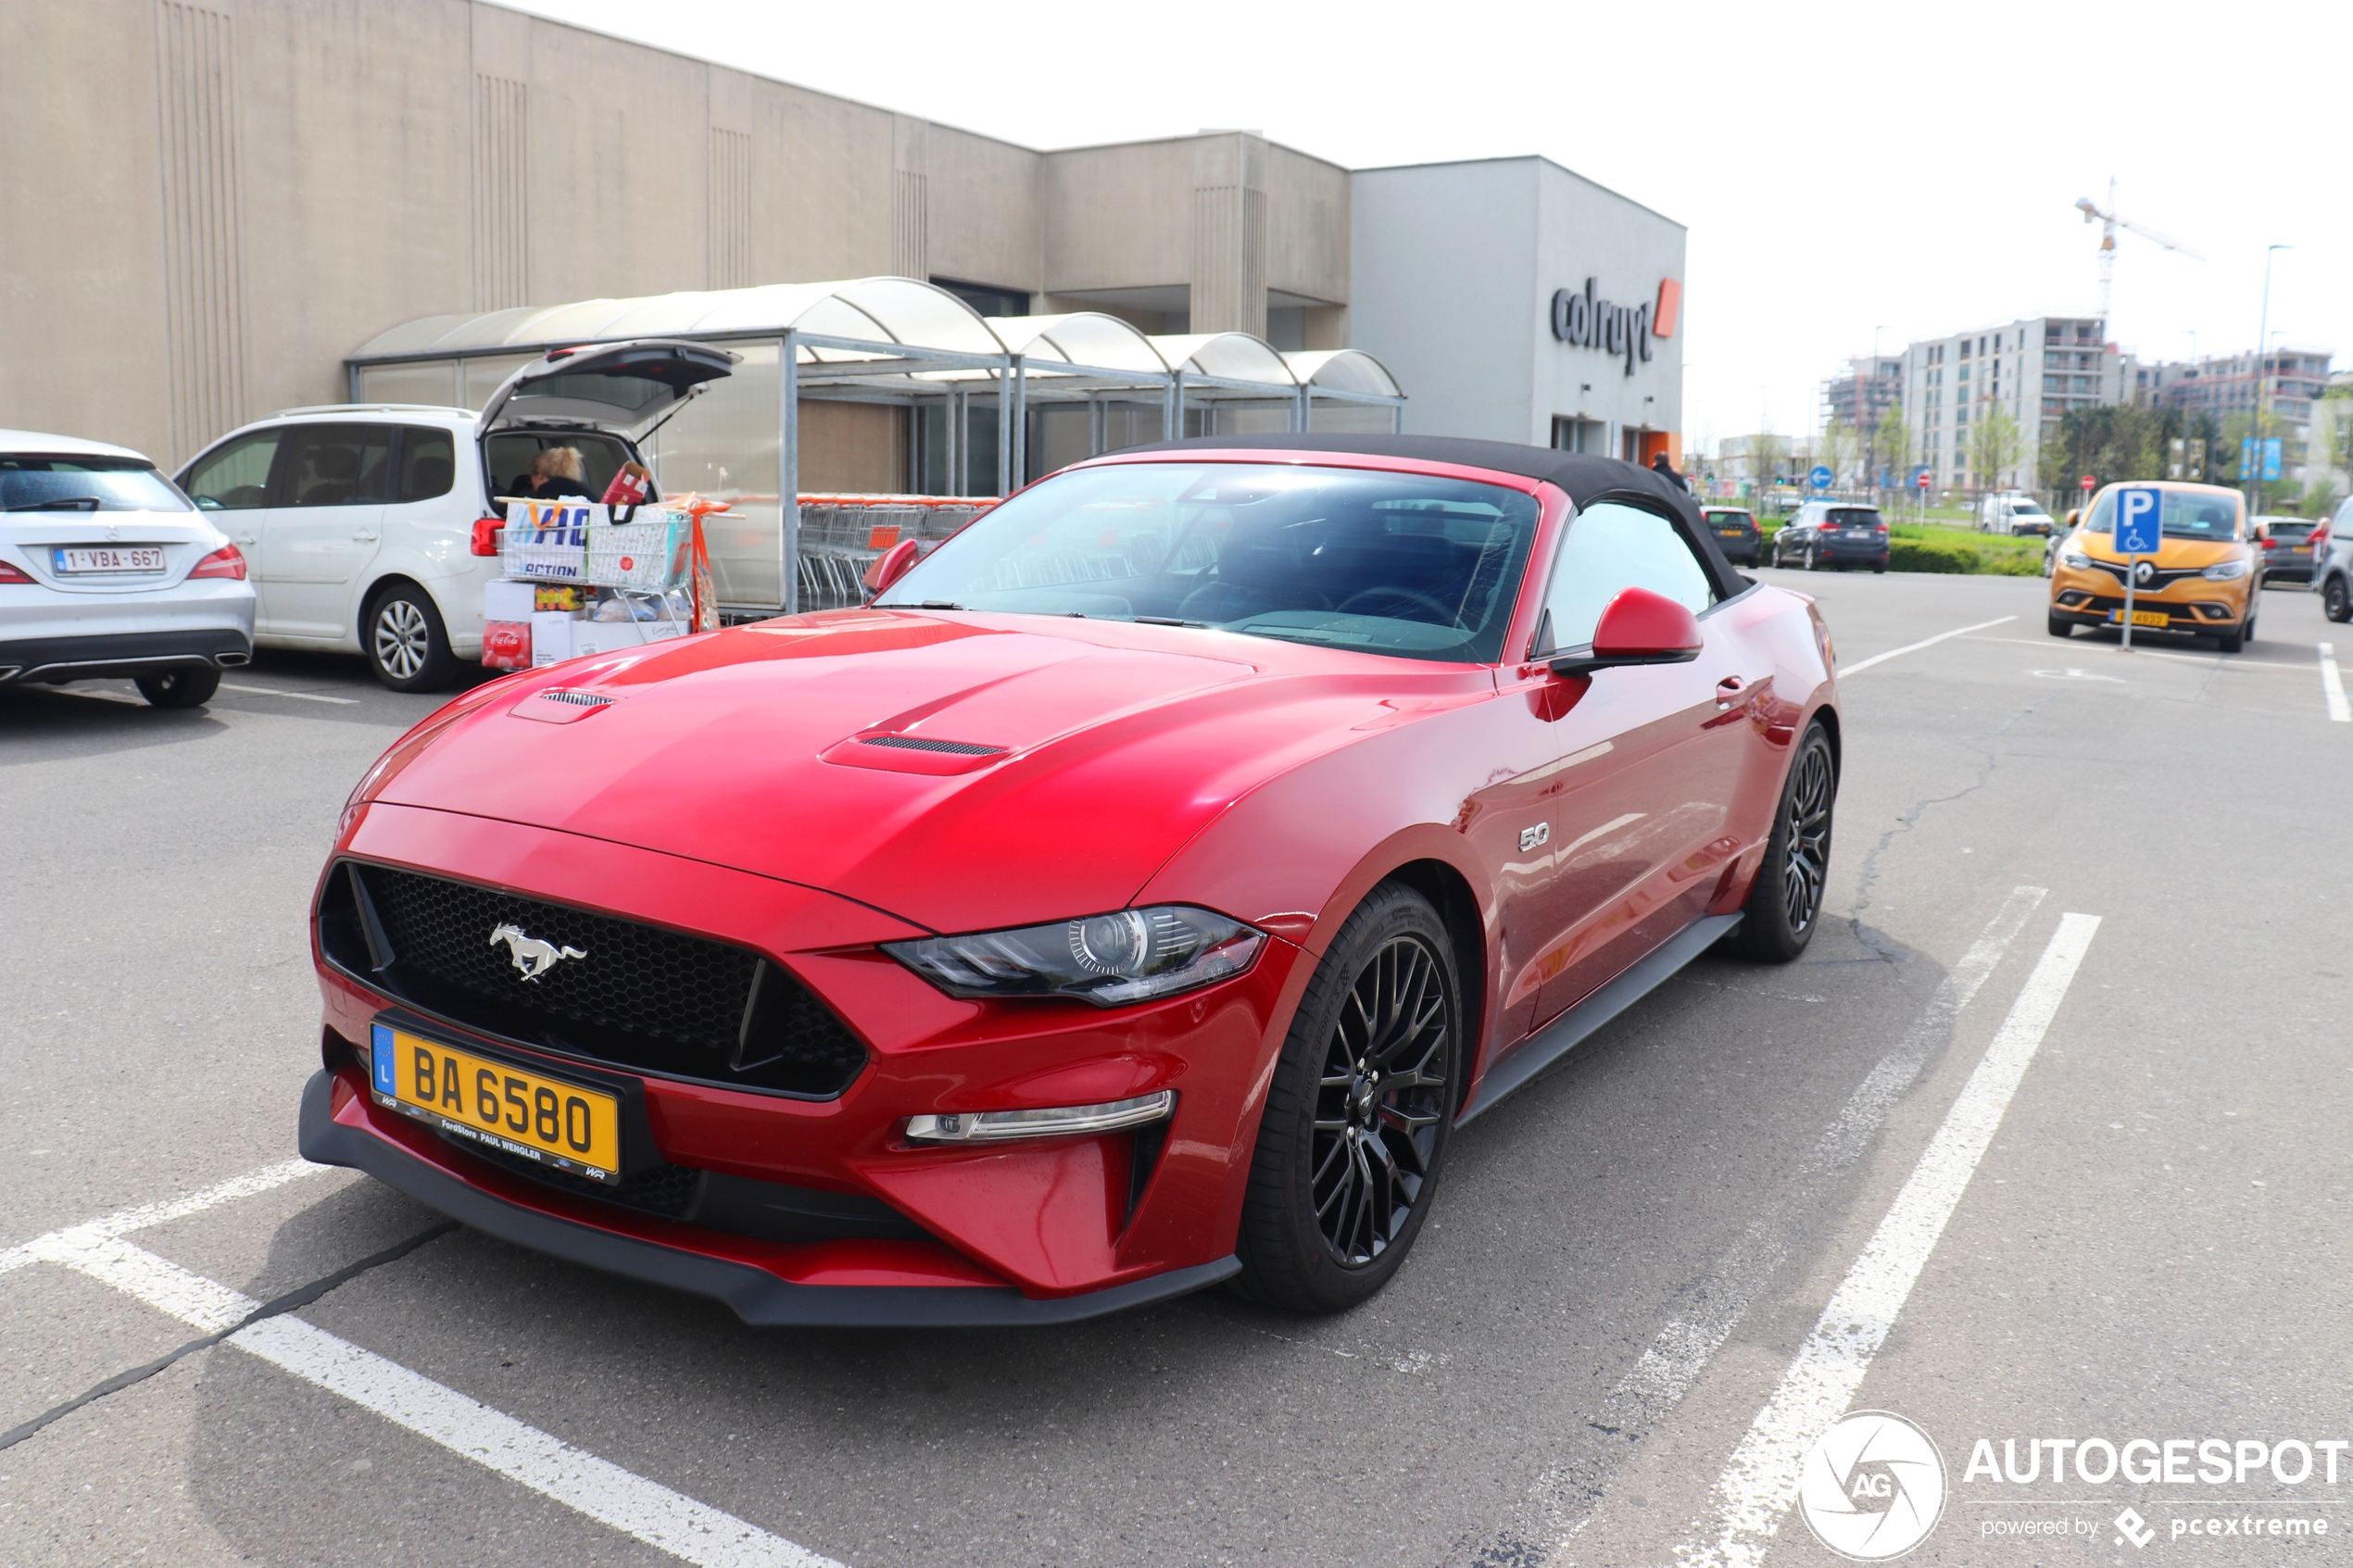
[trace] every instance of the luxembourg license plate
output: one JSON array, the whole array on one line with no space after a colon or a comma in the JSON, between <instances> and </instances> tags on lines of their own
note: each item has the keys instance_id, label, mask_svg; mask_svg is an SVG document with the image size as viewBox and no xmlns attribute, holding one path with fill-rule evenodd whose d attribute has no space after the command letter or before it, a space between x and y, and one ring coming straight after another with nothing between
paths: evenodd
<instances>
[{"instance_id":1,"label":"luxembourg license plate","mask_svg":"<svg viewBox=\"0 0 2353 1568\"><path fill-rule=\"evenodd\" d=\"M1739 527L1719 528L1719 533L1722 537L1730 538L1738 538L1743 536L1744 531Z\"/></svg>"},{"instance_id":2,"label":"luxembourg license plate","mask_svg":"<svg viewBox=\"0 0 2353 1568\"><path fill-rule=\"evenodd\" d=\"M2132 612L2132 624L2164 629L2170 622L2170 619L2164 612L2137 610ZM2121 624L2123 618L2123 611L2120 609L2111 612L2111 623Z\"/></svg>"},{"instance_id":3,"label":"luxembourg license plate","mask_svg":"<svg viewBox=\"0 0 2353 1568\"><path fill-rule=\"evenodd\" d=\"M161 546L111 546L81 548L52 547L53 571L59 575L104 573L161 574L166 569L165 551Z\"/></svg>"},{"instance_id":4,"label":"luxembourg license plate","mask_svg":"<svg viewBox=\"0 0 2353 1568\"><path fill-rule=\"evenodd\" d=\"M606 1185L619 1185L619 1101L610 1093L513 1066L380 1022L371 1029L371 1085L377 1102L460 1136Z\"/></svg>"}]
</instances>

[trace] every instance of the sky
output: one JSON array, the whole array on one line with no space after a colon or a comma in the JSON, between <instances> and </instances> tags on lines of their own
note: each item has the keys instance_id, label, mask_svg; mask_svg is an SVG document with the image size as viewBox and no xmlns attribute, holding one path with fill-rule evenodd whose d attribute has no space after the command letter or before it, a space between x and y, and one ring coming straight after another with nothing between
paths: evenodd
<instances>
[{"instance_id":1,"label":"sky","mask_svg":"<svg viewBox=\"0 0 2353 1568\"><path fill-rule=\"evenodd\" d=\"M2263 320L2266 249L2274 244L2268 320L2274 344L2335 352L2338 369L2353 366L2353 146L2341 116L2353 45L2353 0L2285 0L2252 8L2072 0L1600 6L1475 0L1420 6L1189 0L1178 5L758 4L724 0L504 0L522 9L1042 149L1240 127L1351 168L1539 153L1687 225L1685 444L1771 429L1799 434L1818 427L1820 384L1846 358L2013 319L2095 309L2098 231L2072 205L2116 183L2115 209L2198 254L2196 260L2128 232L2120 237L2109 337L2148 361L2252 348Z\"/></svg>"}]
</instances>

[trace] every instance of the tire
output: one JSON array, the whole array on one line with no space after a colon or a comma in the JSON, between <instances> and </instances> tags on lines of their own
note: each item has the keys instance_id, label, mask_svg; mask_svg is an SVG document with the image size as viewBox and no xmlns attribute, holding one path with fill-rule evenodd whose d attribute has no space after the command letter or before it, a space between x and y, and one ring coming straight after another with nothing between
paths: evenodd
<instances>
[{"instance_id":1,"label":"tire","mask_svg":"<svg viewBox=\"0 0 2353 1568\"><path fill-rule=\"evenodd\" d=\"M1888 559L1882 558L1873 564L1872 570L1875 574L1883 574L1887 571L1889 564Z\"/></svg>"},{"instance_id":2,"label":"tire","mask_svg":"<svg viewBox=\"0 0 2353 1568\"><path fill-rule=\"evenodd\" d=\"M1465 1056L1459 986L1445 926L1426 898L1400 884L1379 886L1347 920L1307 988L1273 1074L1258 1135L1238 1240L1240 1292L1268 1306L1302 1313L1329 1313L1352 1308L1376 1294L1400 1268L1431 1206L1456 1108Z\"/></svg>"},{"instance_id":3,"label":"tire","mask_svg":"<svg viewBox=\"0 0 2353 1568\"><path fill-rule=\"evenodd\" d=\"M412 583L395 583L373 599L362 620L362 646L373 674L385 688L405 694L444 690L457 682L458 662L450 648L441 617L429 594Z\"/></svg>"},{"instance_id":4,"label":"tire","mask_svg":"<svg viewBox=\"0 0 2353 1568\"><path fill-rule=\"evenodd\" d=\"M2071 638L2075 630L2075 623L2053 612L2046 615L2046 629L2050 635L2062 638Z\"/></svg>"},{"instance_id":5,"label":"tire","mask_svg":"<svg viewBox=\"0 0 2353 1568\"><path fill-rule=\"evenodd\" d=\"M1819 570L1818 553L1816 547L1809 544L1806 547L1802 569L1811 573Z\"/></svg>"},{"instance_id":6,"label":"tire","mask_svg":"<svg viewBox=\"0 0 2353 1568\"><path fill-rule=\"evenodd\" d=\"M135 677L134 684L147 704L161 709L194 709L207 704L217 692L221 678L217 669L187 667Z\"/></svg>"},{"instance_id":7,"label":"tire","mask_svg":"<svg viewBox=\"0 0 2353 1568\"><path fill-rule=\"evenodd\" d=\"M1732 943L1743 955L1763 962L1787 963L1801 956L1818 925L1829 861L1837 780L1836 762L1824 728L1818 721L1809 726L1794 749L1765 854Z\"/></svg>"},{"instance_id":8,"label":"tire","mask_svg":"<svg viewBox=\"0 0 2353 1568\"><path fill-rule=\"evenodd\" d=\"M2349 589L2347 580L2342 573L2329 577L2322 591L2322 607L2325 617L2330 621L2342 623L2353 620L2353 589Z\"/></svg>"}]
</instances>

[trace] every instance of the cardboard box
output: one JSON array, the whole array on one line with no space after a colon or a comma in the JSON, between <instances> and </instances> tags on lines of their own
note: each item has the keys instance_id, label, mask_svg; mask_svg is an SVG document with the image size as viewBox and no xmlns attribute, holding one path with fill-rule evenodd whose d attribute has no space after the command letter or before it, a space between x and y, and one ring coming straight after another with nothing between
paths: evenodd
<instances>
[{"instance_id":1,"label":"cardboard box","mask_svg":"<svg viewBox=\"0 0 2353 1568\"><path fill-rule=\"evenodd\" d=\"M686 630L683 624L675 621L602 621L585 620L571 624L573 656L618 651L682 636Z\"/></svg>"},{"instance_id":2,"label":"cardboard box","mask_svg":"<svg viewBox=\"0 0 2353 1568\"><path fill-rule=\"evenodd\" d=\"M535 583L500 579L486 583L484 589L484 613L486 621L526 621L535 611Z\"/></svg>"},{"instance_id":3,"label":"cardboard box","mask_svg":"<svg viewBox=\"0 0 2353 1568\"><path fill-rule=\"evenodd\" d=\"M573 633L574 628L583 623L571 614L560 612L534 612L529 621L532 642L532 664L535 669L556 663L573 657Z\"/></svg>"}]
</instances>

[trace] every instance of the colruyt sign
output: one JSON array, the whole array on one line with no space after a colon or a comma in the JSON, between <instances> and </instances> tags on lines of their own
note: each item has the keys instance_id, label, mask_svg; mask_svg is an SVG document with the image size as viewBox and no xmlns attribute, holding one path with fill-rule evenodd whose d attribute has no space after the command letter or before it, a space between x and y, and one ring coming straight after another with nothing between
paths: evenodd
<instances>
[{"instance_id":1,"label":"colruyt sign","mask_svg":"<svg viewBox=\"0 0 2353 1568\"><path fill-rule=\"evenodd\" d=\"M1555 338L1573 345L1598 349L1624 358L1624 374L1632 375L1638 361L1648 362L1653 357L1652 340L1673 337L1680 310L1680 282L1670 279L1660 282L1655 300L1632 307L1618 305L1596 295L1596 279L1588 277L1581 293L1566 289L1556 291L1551 304L1551 328Z\"/></svg>"}]
</instances>

